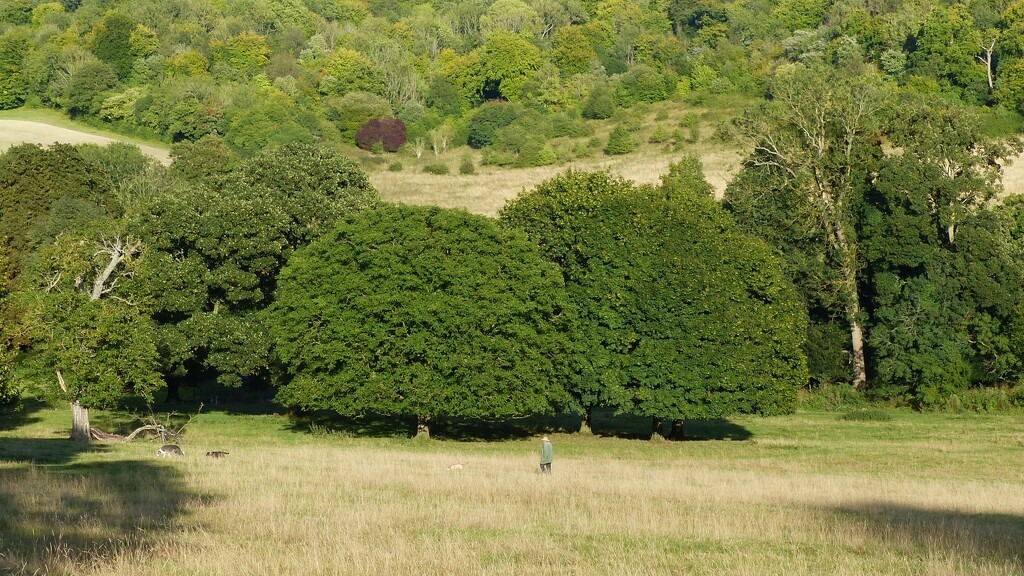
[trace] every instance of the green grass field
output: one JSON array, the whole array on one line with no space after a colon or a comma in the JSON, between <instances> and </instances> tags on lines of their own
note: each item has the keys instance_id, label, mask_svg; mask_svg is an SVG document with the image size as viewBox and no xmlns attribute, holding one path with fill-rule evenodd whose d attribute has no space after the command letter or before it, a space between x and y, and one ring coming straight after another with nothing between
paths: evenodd
<instances>
[{"instance_id":1,"label":"green grass field","mask_svg":"<svg viewBox=\"0 0 1024 576\"><path fill-rule=\"evenodd\" d=\"M77 446L68 441L69 414L33 404L28 411L0 419L0 574L355 574L603 574L907 574L1024 574L1024 420L1018 415L955 415L894 412L891 420L845 420L832 413L817 412L770 418L745 417L688 426L689 441L673 442L629 438L642 430L643 421L595 421L595 437L554 431L555 471L549 478L535 473L542 423L555 429L566 420L536 420L502 428L490 439L456 425L429 442L406 439L391 420L336 421L311 427L279 415L240 410L206 410L186 428L181 459L159 459L154 441ZM108 429L129 424L115 414L94 414L94 424ZM204 457L210 449L231 452L225 460Z\"/></svg>"}]
</instances>

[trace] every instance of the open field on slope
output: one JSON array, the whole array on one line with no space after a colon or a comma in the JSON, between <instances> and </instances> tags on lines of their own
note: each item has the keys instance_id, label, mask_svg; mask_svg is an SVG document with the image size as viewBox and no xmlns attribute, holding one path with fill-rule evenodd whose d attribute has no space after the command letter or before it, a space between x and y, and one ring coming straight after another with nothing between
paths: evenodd
<instances>
[{"instance_id":1,"label":"open field on slope","mask_svg":"<svg viewBox=\"0 0 1024 576\"><path fill-rule=\"evenodd\" d=\"M203 412L186 431L183 459L160 459L154 455L155 443L97 444L85 450L65 440L70 420L64 410L37 409L0 422L0 573L27 574L351 575L550 574L604 575L659 574L757 575L800 574L1010 575L1024 573L1024 420L1018 416L966 416L899 413L889 422L839 421L835 414L807 413L775 418L741 418L693 431L705 439L663 442L561 433L551 434L555 447L554 474L547 478L534 473L539 448L537 429L489 441L407 440L380 431L366 435L349 428L311 432L282 416ZM229 450L223 461L202 456L207 450ZM461 472L447 469L451 463L463 463ZM100 413L96 424L113 425Z\"/></svg>"},{"instance_id":2,"label":"open field on slope","mask_svg":"<svg viewBox=\"0 0 1024 576\"><path fill-rule=\"evenodd\" d=\"M115 141L120 141L135 144L145 153L155 158L165 165L170 163L169 149L166 145L149 142L95 129L80 123L73 122L57 112L46 110L16 110L0 112L0 153L15 144L32 143L46 146L57 142L73 144L91 143L101 145L106 145Z\"/></svg>"},{"instance_id":3,"label":"open field on slope","mask_svg":"<svg viewBox=\"0 0 1024 576\"><path fill-rule=\"evenodd\" d=\"M720 197L729 181L741 167L742 153L737 147L714 139L717 123L741 109L738 103L724 110L712 110L667 103L650 108L643 120L643 127L636 135L641 144L638 152L620 156L607 156L598 150L592 156L574 160L565 164L533 168L511 169L480 165L481 154L464 146L435 156L428 150L420 159L407 152L379 157L376 165L371 162L372 156L353 147L345 151L362 161L371 181L386 201L411 204L426 204L465 209L478 214L496 215L509 199L570 168L580 170L604 170L639 183L657 184L670 165L684 154L695 154L701 157L706 178ZM46 145L54 142L106 144L115 140L133 143L165 165L171 161L165 144L148 142L98 130L69 120L58 112L38 109L26 110L0 111L0 152L12 145L28 142ZM676 150L665 144L653 144L646 142L658 122L673 128L684 114L699 114L703 120L698 125L699 139ZM1024 154L1006 166L1003 181L1006 195L1024 193ZM445 163L451 170L450 175L435 175L422 172L423 165ZM466 154L472 158L476 167L476 174L464 175L458 173L459 164ZM596 136L603 143L610 128L608 124L601 127ZM394 161L403 164L403 170L392 172L386 166ZM658 121L656 110L667 113L667 118Z\"/></svg>"}]
</instances>

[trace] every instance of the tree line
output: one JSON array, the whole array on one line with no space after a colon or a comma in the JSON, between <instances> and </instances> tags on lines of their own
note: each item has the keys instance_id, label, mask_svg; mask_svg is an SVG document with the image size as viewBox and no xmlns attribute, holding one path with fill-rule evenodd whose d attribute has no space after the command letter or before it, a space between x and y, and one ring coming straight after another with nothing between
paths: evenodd
<instances>
[{"instance_id":1,"label":"tree line","mask_svg":"<svg viewBox=\"0 0 1024 576\"><path fill-rule=\"evenodd\" d=\"M72 404L87 438L86 408L112 405L127 391L149 400L164 386L173 400L180 385L207 374L230 386L252 377L278 386L277 400L299 410L416 415L425 434L438 417L501 418L560 410L589 415L598 407L651 417L653 427L738 413L776 414L794 410L797 389L810 384L848 383L869 395L918 408L995 407L993 397L1020 406L1021 346L1024 336L1021 200L1000 198L1001 165L1022 149L1020 139L991 139L968 109L901 90L859 59L840 67L801 63L780 71L772 85L772 98L734 122L750 153L719 204L693 156L683 157L656 186L638 185L603 172L564 172L507 203L496 220L457 210L384 204L358 165L328 147L291 144L244 158L213 136L175 145L166 169L128 145L18 145L0 156L4 336L0 388L10 398L26 383Z\"/></svg>"},{"instance_id":2,"label":"tree line","mask_svg":"<svg viewBox=\"0 0 1024 576\"><path fill-rule=\"evenodd\" d=\"M206 144L177 146L168 170L146 159L133 146L18 145L0 156L6 263L4 314L5 369L17 358L18 378L4 378L5 391L28 385L73 406L76 437L88 439L88 408L114 406L127 391L149 401L164 386L172 398L182 382L210 373L227 385L239 385L243 377L262 378L279 386L278 401L301 410L417 415L426 434L432 419L447 416L498 418L557 411L589 412L601 406L648 416L656 424L742 412L777 413L793 410L796 390L808 379L802 345L807 319L781 261L765 243L741 231L710 194L695 157L683 162L662 186L639 186L603 173L566 172L509 204L498 220L458 210L383 204L355 163L326 148L292 144L243 161L225 148L219 158Z\"/></svg>"}]
</instances>

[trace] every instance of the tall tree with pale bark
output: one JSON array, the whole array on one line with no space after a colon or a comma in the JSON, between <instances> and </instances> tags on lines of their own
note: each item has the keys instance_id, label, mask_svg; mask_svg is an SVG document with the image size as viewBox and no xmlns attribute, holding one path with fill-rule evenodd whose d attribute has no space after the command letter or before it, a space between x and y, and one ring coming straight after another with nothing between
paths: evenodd
<instances>
[{"instance_id":1,"label":"tall tree with pale bark","mask_svg":"<svg viewBox=\"0 0 1024 576\"><path fill-rule=\"evenodd\" d=\"M780 71L771 86L771 100L755 111L744 116L737 124L750 152L738 177L728 188L726 202L748 229L765 237L780 227L788 227L784 234L801 237L806 244L816 244L820 258L813 289L831 292L831 312L841 317L848 325L853 382L855 388L865 388L868 374L864 347L864 322L859 288L861 267L855 218L857 203L882 152L878 129L886 99L885 87L870 70L839 70L817 66L793 65ZM763 230L754 222L766 213L785 214L787 224L778 219ZM814 248L802 255L813 254Z\"/></svg>"}]
</instances>

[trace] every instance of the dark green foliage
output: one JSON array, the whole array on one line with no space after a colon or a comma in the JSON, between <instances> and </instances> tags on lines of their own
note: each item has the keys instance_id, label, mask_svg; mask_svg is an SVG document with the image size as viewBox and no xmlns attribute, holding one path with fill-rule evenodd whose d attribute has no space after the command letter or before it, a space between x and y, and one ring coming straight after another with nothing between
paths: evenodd
<instances>
[{"instance_id":1,"label":"dark green foliage","mask_svg":"<svg viewBox=\"0 0 1024 576\"><path fill-rule=\"evenodd\" d=\"M470 119L467 143L470 147L478 149L490 145L499 129L512 124L518 116L518 112L514 106L505 103L491 102L482 106Z\"/></svg>"},{"instance_id":2,"label":"dark green foliage","mask_svg":"<svg viewBox=\"0 0 1024 576\"><path fill-rule=\"evenodd\" d=\"M608 142L604 149L605 154L612 155L616 155L627 154L636 150L639 145L637 138L624 126L616 126L609 134Z\"/></svg>"},{"instance_id":3,"label":"dark green foliage","mask_svg":"<svg viewBox=\"0 0 1024 576\"><path fill-rule=\"evenodd\" d=\"M35 0L5 0L0 6L0 22L17 25L22 24L26 24L30 22L33 9L37 3Z\"/></svg>"},{"instance_id":4,"label":"dark green foliage","mask_svg":"<svg viewBox=\"0 0 1024 576\"><path fill-rule=\"evenodd\" d=\"M667 199L695 196L714 198L715 189L705 180L701 159L698 155L689 154L683 156L680 160L669 165L669 172L661 177L661 189L665 194Z\"/></svg>"},{"instance_id":5,"label":"dark green foliage","mask_svg":"<svg viewBox=\"0 0 1024 576\"><path fill-rule=\"evenodd\" d=\"M459 116L468 105L456 86L449 80L441 76L437 76L431 80L426 96L427 104L443 116Z\"/></svg>"},{"instance_id":6,"label":"dark green foliage","mask_svg":"<svg viewBox=\"0 0 1024 576\"><path fill-rule=\"evenodd\" d=\"M562 384L569 321L558 268L544 262L535 245L522 234L501 230L491 219L436 207L386 206L346 218L327 236L295 254L282 274L278 296L271 310L271 332L291 379L277 395L284 404L305 409L326 409L349 415L368 413L495 418L551 412L567 401Z\"/></svg>"},{"instance_id":7,"label":"dark green foliage","mask_svg":"<svg viewBox=\"0 0 1024 576\"><path fill-rule=\"evenodd\" d=\"M682 192L667 199L664 190L637 186L602 173L568 172L513 200L500 212L507 226L526 230L542 247L547 258L561 266L570 300L578 307L580 316L579 346L581 371L570 387L582 410L603 406L667 420L720 417L737 412L782 413L794 409L796 390L807 382L806 364L801 348L807 321L791 284L784 276L782 264L764 244L742 233L712 199Z\"/></svg>"},{"instance_id":8,"label":"dark green foliage","mask_svg":"<svg viewBox=\"0 0 1024 576\"><path fill-rule=\"evenodd\" d=\"M554 152L546 143L543 133L539 133L536 129L531 131L529 121L517 122L498 131L489 150L485 153L484 162L493 165L519 167L529 167L549 165L554 163L556 159Z\"/></svg>"},{"instance_id":9,"label":"dark green foliage","mask_svg":"<svg viewBox=\"0 0 1024 576\"><path fill-rule=\"evenodd\" d=\"M459 173L463 175L471 175L475 174L475 167L473 161L471 157L467 155L463 157L460 163L459 169Z\"/></svg>"},{"instance_id":10,"label":"dark green foliage","mask_svg":"<svg viewBox=\"0 0 1024 576\"><path fill-rule=\"evenodd\" d=\"M365 150L372 150L379 145L383 151L396 152L406 143L406 128L404 122L396 118L380 118L370 120L359 129L355 136L357 146Z\"/></svg>"},{"instance_id":11,"label":"dark green foliage","mask_svg":"<svg viewBox=\"0 0 1024 576\"><path fill-rule=\"evenodd\" d=\"M61 95L64 107L71 116L97 113L99 109L100 99L104 92L117 85L118 81L117 76L111 66L98 60L94 60L84 64L71 74Z\"/></svg>"},{"instance_id":12,"label":"dark green foliage","mask_svg":"<svg viewBox=\"0 0 1024 576\"><path fill-rule=\"evenodd\" d=\"M840 415L837 419L844 421L866 421L887 422L892 420L892 414L886 410L865 408L846 412Z\"/></svg>"},{"instance_id":13,"label":"dark green foliage","mask_svg":"<svg viewBox=\"0 0 1024 576\"><path fill-rule=\"evenodd\" d=\"M301 144L293 144L265 152L247 162L239 168L227 186L229 190L257 189L270 197L286 216L285 235L291 248L304 244L332 226L335 220L344 214L372 207L380 200L366 175L355 162L328 148Z\"/></svg>"},{"instance_id":14,"label":"dark green foliage","mask_svg":"<svg viewBox=\"0 0 1024 576\"><path fill-rule=\"evenodd\" d=\"M11 343L12 336L6 333L15 323L13 314L9 314L7 299L9 294L13 271L10 264L10 255L4 238L0 236L0 411L16 404L20 395L20 390L13 379L15 352Z\"/></svg>"},{"instance_id":15,"label":"dark green foliage","mask_svg":"<svg viewBox=\"0 0 1024 576\"><path fill-rule=\"evenodd\" d=\"M33 344L33 351L28 364L30 371L55 400L78 403L87 408L113 407L128 390L144 399L151 400L153 391L162 385L152 323L147 316L148 306L132 292L128 279L144 260L138 240L122 233L119 223L110 218L95 222L88 235L71 233L63 234L41 250L26 278L26 289L22 296L28 312L28 328ZM59 387L55 379L54 370L60 371L63 381Z\"/></svg>"},{"instance_id":16,"label":"dark green foliage","mask_svg":"<svg viewBox=\"0 0 1024 576\"><path fill-rule=\"evenodd\" d=\"M391 172L401 172L405 166L400 162L391 162L388 166L388 170Z\"/></svg>"},{"instance_id":17,"label":"dark green foliage","mask_svg":"<svg viewBox=\"0 0 1024 576\"><path fill-rule=\"evenodd\" d=\"M601 85L597 85L590 93L581 110L581 114L584 118L597 120L610 118L615 112L616 104L611 91L607 86Z\"/></svg>"},{"instance_id":18,"label":"dark green foliage","mask_svg":"<svg viewBox=\"0 0 1024 576\"><path fill-rule=\"evenodd\" d=\"M229 175L241 162L241 157L227 146L223 139L217 135L209 134L195 141L182 141L172 145L170 154L173 162L170 167L170 172L175 175L195 184L201 184L215 190L220 189L227 180Z\"/></svg>"},{"instance_id":19,"label":"dark green foliage","mask_svg":"<svg viewBox=\"0 0 1024 576\"><path fill-rule=\"evenodd\" d=\"M39 218L49 213L54 202L66 198L79 199L100 207L104 210L116 211L109 188L96 171L81 155L75 147L63 144L54 144L47 149L30 143L11 147L0 156L0 236L8 239L13 261L17 266L25 259L30 251L39 246L31 241L30 234L33 223Z\"/></svg>"},{"instance_id":20,"label":"dark green foliage","mask_svg":"<svg viewBox=\"0 0 1024 576\"><path fill-rule=\"evenodd\" d=\"M152 303L154 319L159 323L158 342L165 374L182 376L197 365L215 371L223 384L240 385L240 375L256 375L266 368L270 344L261 311L269 304L276 286L278 272L295 249L304 246L332 227L340 216L374 206L380 200L362 170L350 160L326 148L294 145L266 152L240 166L226 176L220 176L223 165L215 165L216 182L223 181L222 188L198 186L188 191L172 190L150 203L137 219L136 227L149 244L148 266L140 269L133 280Z\"/></svg>"},{"instance_id":21,"label":"dark green foliage","mask_svg":"<svg viewBox=\"0 0 1024 576\"><path fill-rule=\"evenodd\" d=\"M920 107L907 100L900 109L907 128L895 134L896 141L904 147L904 154L885 158L865 206L862 225L863 251L868 269L871 323L868 340L876 360L876 388L883 394L924 407L942 407L952 396L960 397L973 385L989 385L1019 378L1024 366L1018 354L1022 323L1020 303L1024 298L1024 269L1015 255L1020 247L1011 243L1006 220L984 204L997 191L998 159L1009 151L981 136L976 119L954 108Z\"/></svg>"},{"instance_id":22,"label":"dark green foliage","mask_svg":"<svg viewBox=\"0 0 1024 576\"><path fill-rule=\"evenodd\" d=\"M13 29L0 34L0 110L5 109L15 108L23 104L29 90L28 84L23 77L24 60L32 48L31 37L26 30Z\"/></svg>"},{"instance_id":23,"label":"dark green foliage","mask_svg":"<svg viewBox=\"0 0 1024 576\"><path fill-rule=\"evenodd\" d=\"M632 68L617 79L613 97L616 104L623 107L630 107L638 103L650 103L659 102L667 99L675 92L675 78L671 75L667 75L652 66L646 65L639 65Z\"/></svg>"},{"instance_id":24,"label":"dark green foliage","mask_svg":"<svg viewBox=\"0 0 1024 576\"><path fill-rule=\"evenodd\" d=\"M131 33L135 28L136 22L128 16L119 12L109 12L94 31L92 46L92 51L98 58L112 67L119 79L125 79L129 76L133 68L134 54L130 40Z\"/></svg>"}]
</instances>

